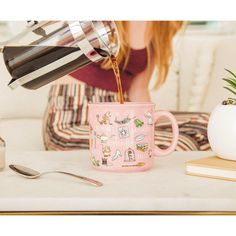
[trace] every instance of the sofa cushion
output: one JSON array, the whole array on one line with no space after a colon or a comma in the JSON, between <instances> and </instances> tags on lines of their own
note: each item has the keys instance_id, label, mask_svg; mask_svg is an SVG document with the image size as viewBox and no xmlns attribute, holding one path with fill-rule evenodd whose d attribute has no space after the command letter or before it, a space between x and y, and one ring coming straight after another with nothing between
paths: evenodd
<instances>
[{"instance_id":1,"label":"sofa cushion","mask_svg":"<svg viewBox=\"0 0 236 236\"><path fill-rule=\"evenodd\" d=\"M0 123L0 136L5 140L7 149L14 150L44 150L44 146L42 136L42 119L2 119Z\"/></svg>"},{"instance_id":2,"label":"sofa cushion","mask_svg":"<svg viewBox=\"0 0 236 236\"><path fill-rule=\"evenodd\" d=\"M221 38L221 40L215 52L214 68L213 69L211 78L209 82L207 90L205 94L204 101L202 106L202 110L205 111L213 110L216 106L216 105L220 103L224 100L231 96L230 92L223 88L226 84L222 79L223 77L227 77L228 73L223 69L226 68L235 72L236 72L236 62L235 58L236 54L236 36L231 36L225 37L227 36Z\"/></svg>"},{"instance_id":3,"label":"sofa cushion","mask_svg":"<svg viewBox=\"0 0 236 236\"><path fill-rule=\"evenodd\" d=\"M50 84L40 88L36 90L30 90L20 87L14 90L10 89L7 85L11 79L11 77L6 68L4 64L2 54L0 54L0 119L2 118L6 119L7 118L42 118L47 102L48 92Z\"/></svg>"}]
</instances>

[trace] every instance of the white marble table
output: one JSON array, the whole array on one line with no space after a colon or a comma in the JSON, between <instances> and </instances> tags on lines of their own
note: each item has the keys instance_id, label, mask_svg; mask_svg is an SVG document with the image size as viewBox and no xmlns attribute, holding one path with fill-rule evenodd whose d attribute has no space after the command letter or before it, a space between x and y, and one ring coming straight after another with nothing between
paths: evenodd
<instances>
[{"instance_id":1,"label":"white marble table","mask_svg":"<svg viewBox=\"0 0 236 236\"><path fill-rule=\"evenodd\" d=\"M97 179L103 182L105 186L98 188L83 183L79 180L63 175L45 175L39 179L31 180L20 177L15 174L7 167L0 174L0 212L38 211L63 212L78 212L91 211L95 212L114 211L121 211L128 212L137 211L154 212L177 211L213 211L215 212L236 211L236 182L232 182L185 175L185 171L184 164L186 160L212 155L211 152L177 152L167 157L156 158L154 169L146 172L132 173L119 173L101 172L93 169L90 164L88 151L66 152L13 152L7 151L7 164L15 163L29 166L38 170L60 169L65 171L69 171Z\"/></svg>"}]
</instances>

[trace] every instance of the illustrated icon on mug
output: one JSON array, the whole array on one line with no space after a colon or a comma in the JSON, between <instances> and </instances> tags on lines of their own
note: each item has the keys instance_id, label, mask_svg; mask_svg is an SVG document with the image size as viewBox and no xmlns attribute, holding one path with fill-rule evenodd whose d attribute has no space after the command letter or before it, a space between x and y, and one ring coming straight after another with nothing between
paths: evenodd
<instances>
[{"instance_id":1,"label":"illustrated icon on mug","mask_svg":"<svg viewBox=\"0 0 236 236\"><path fill-rule=\"evenodd\" d=\"M143 171L152 168L155 156L161 156L171 154L175 149L177 144L179 132L177 123L175 118L169 111L155 111L155 103L143 103L127 102L121 105L118 103L89 103L90 145L91 160L94 168L101 170L124 172ZM154 133L155 125L161 117L166 117L171 122L173 135L172 142L167 149L160 149L154 142Z\"/></svg>"}]
</instances>

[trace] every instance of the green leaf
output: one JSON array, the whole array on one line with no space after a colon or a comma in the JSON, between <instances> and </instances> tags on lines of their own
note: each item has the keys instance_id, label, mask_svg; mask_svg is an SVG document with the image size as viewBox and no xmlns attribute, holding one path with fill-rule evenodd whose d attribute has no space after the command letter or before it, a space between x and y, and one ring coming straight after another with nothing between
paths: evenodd
<instances>
[{"instance_id":1,"label":"green leaf","mask_svg":"<svg viewBox=\"0 0 236 236\"><path fill-rule=\"evenodd\" d=\"M231 85L227 85L233 88L235 91L236 89L236 87Z\"/></svg>"},{"instance_id":2,"label":"green leaf","mask_svg":"<svg viewBox=\"0 0 236 236\"><path fill-rule=\"evenodd\" d=\"M236 88L236 82L233 81L229 79L225 78L223 78L223 80L230 84L232 87Z\"/></svg>"},{"instance_id":3,"label":"green leaf","mask_svg":"<svg viewBox=\"0 0 236 236\"><path fill-rule=\"evenodd\" d=\"M236 99L234 98L229 97L228 99L230 99L236 101Z\"/></svg>"},{"instance_id":4,"label":"green leaf","mask_svg":"<svg viewBox=\"0 0 236 236\"><path fill-rule=\"evenodd\" d=\"M236 78L236 74L235 74L231 71L225 68L225 70L229 73L235 78Z\"/></svg>"},{"instance_id":5,"label":"green leaf","mask_svg":"<svg viewBox=\"0 0 236 236\"><path fill-rule=\"evenodd\" d=\"M227 87L223 87L232 93L236 95L236 91L233 91L231 88Z\"/></svg>"},{"instance_id":6,"label":"green leaf","mask_svg":"<svg viewBox=\"0 0 236 236\"><path fill-rule=\"evenodd\" d=\"M236 79L229 77L225 77L227 78L221 78L224 79L228 79L234 82L235 83L236 83Z\"/></svg>"}]
</instances>

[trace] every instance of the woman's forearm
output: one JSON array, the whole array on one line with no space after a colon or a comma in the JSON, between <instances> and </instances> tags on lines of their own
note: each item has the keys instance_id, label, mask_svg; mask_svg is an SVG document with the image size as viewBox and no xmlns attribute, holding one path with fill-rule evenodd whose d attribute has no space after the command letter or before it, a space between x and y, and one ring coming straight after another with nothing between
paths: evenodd
<instances>
[{"instance_id":1,"label":"woman's forearm","mask_svg":"<svg viewBox=\"0 0 236 236\"><path fill-rule=\"evenodd\" d=\"M150 102L151 100L150 93L148 88L149 80L146 76L147 76L145 72L139 74L134 78L133 79L131 86L128 92L129 98L130 101L135 102Z\"/></svg>"},{"instance_id":2,"label":"woman's forearm","mask_svg":"<svg viewBox=\"0 0 236 236\"><path fill-rule=\"evenodd\" d=\"M134 88L130 89L128 93L129 99L132 102L149 102L151 101L150 94L147 88L136 88L132 87Z\"/></svg>"}]
</instances>

